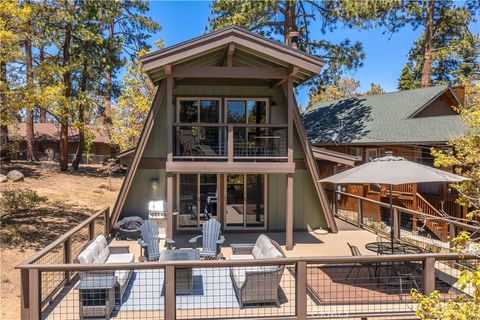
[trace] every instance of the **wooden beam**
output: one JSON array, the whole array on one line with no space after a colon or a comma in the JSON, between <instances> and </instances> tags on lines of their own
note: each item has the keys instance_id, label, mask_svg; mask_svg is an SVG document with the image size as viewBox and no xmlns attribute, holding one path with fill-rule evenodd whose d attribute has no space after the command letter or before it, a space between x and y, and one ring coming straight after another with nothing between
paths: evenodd
<instances>
[{"instance_id":1,"label":"wooden beam","mask_svg":"<svg viewBox=\"0 0 480 320\"><path fill-rule=\"evenodd\" d=\"M172 75L172 66L170 65L166 65L162 68L164 68L164 71L166 75Z\"/></svg>"},{"instance_id":2,"label":"wooden beam","mask_svg":"<svg viewBox=\"0 0 480 320\"><path fill-rule=\"evenodd\" d=\"M168 239L172 239L173 235L173 191L174 193L173 186L173 175L171 174L167 174L167 228L166 235Z\"/></svg>"},{"instance_id":3,"label":"wooden beam","mask_svg":"<svg viewBox=\"0 0 480 320\"><path fill-rule=\"evenodd\" d=\"M208 78L210 79L202 78L181 78L183 79L178 78L175 82L176 86L186 85L199 86L259 86L270 87L272 83L268 80L260 79L244 79L222 78Z\"/></svg>"},{"instance_id":4,"label":"wooden beam","mask_svg":"<svg viewBox=\"0 0 480 320\"><path fill-rule=\"evenodd\" d=\"M252 163L238 162L198 162L176 161L166 163L166 171L174 173L227 173L225 174L234 173L295 173L295 163L281 162L256 162Z\"/></svg>"},{"instance_id":5,"label":"wooden beam","mask_svg":"<svg viewBox=\"0 0 480 320\"><path fill-rule=\"evenodd\" d=\"M233 162L234 156L234 134L233 127L232 125L228 125L227 146L228 146L228 148L227 153L229 162Z\"/></svg>"},{"instance_id":6,"label":"wooden beam","mask_svg":"<svg viewBox=\"0 0 480 320\"><path fill-rule=\"evenodd\" d=\"M161 102L165 96L165 86L161 85L158 89L143 128L132 159L127 170L127 173L123 182L113 209L111 219L111 225L114 225L118 219L126 199L130 187L132 183L142 155L146 146L149 136L154 124L156 116L160 108Z\"/></svg>"},{"instance_id":7,"label":"wooden beam","mask_svg":"<svg viewBox=\"0 0 480 320\"><path fill-rule=\"evenodd\" d=\"M256 67L249 67L207 66L175 66L173 69L173 76L177 78L231 78L242 79L240 78L249 79L282 79L288 76L288 71L284 68L272 67L274 68Z\"/></svg>"},{"instance_id":8,"label":"wooden beam","mask_svg":"<svg viewBox=\"0 0 480 320\"><path fill-rule=\"evenodd\" d=\"M295 289L296 305L296 314L299 319L307 319L307 312L308 308L307 303L307 283L308 279L307 272L307 263L304 261L299 261L296 265L295 271L296 275L295 283L296 291Z\"/></svg>"},{"instance_id":9,"label":"wooden beam","mask_svg":"<svg viewBox=\"0 0 480 320\"><path fill-rule=\"evenodd\" d=\"M293 98L295 107L293 109L293 119L294 127L299 137L300 143L305 154L305 160L308 168L311 174L315 188L325 216L328 227L332 233L337 233L338 231L334 218L333 214L329 205L329 201L327 197L324 189L322 185L318 182L321 178L318 169L311 147L307 134L303 125L303 122L297 105L295 99ZM287 91L287 86L284 86L284 90ZM285 96L287 96L287 92L285 92Z\"/></svg>"},{"instance_id":10,"label":"wooden beam","mask_svg":"<svg viewBox=\"0 0 480 320\"><path fill-rule=\"evenodd\" d=\"M174 109L173 102L173 80L171 74L167 75L166 82L166 126L167 136L166 134L167 144L167 162L172 161L173 155L173 135L172 137L173 129L173 121L174 123L173 116L174 112L173 107Z\"/></svg>"},{"instance_id":11,"label":"wooden beam","mask_svg":"<svg viewBox=\"0 0 480 320\"><path fill-rule=\"evenodd\" d=\"M288 150L287 152L288 162L293 162L293 109L296 108L294 98L295 100L293 85L293 80L290 75L287 79L287 123L288 127L287 132L287 146Z\"/></svg>"},{"instance_id":12,"label":"wooden beam","mask_svg":"<svg viewBox=\"0 0 480 320\"><path fill-rule=\"evenodd\" d=\"M222 62L222 66L226 66L231 67L233 63L233 56L235 49L235 45L234 43L230 43L227 48Z\"/></svg>"},{"instance_id":13,"label":"wooden beam","mask_svg":"<svg viewBox=\"0 0 480 320\"><path fill-rule=\"evenodd\" d=\"M275 88L279 86L285 82L288 78L289 77L295 77L296 75L299 71L299 67L291 65L290 64L288 71L288 77L280 80L271 82L271 88Z\"/></svg>"},{"instance_id":14,"label":"wooden beam","mask_svg":"<svg viewBox=\"0 0 480 320\"><path fill-rule=\"evenodd\" d=\"M293 174L289 173L287 176L286 200L286 250L292 250L294 246L293 233L294 224L294 220L293 209L294 209L293 202Z\"/></svg>"}]
</instances>

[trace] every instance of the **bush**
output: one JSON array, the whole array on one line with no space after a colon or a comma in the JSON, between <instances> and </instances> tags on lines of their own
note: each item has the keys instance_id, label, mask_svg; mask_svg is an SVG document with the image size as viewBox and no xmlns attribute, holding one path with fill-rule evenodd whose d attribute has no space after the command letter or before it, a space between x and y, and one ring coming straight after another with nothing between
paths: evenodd
<instances>
[{"instance_id":1,"label":"bush","mask_svg":"<svg viewBox=\"0 0 480 320\"><path fill-rule=\"evenodd\" d=\"M15 189L13 190L7 190L2 192L2 196L0 200L1 215L6 215L18 212L32 209L42 203L46 202L48 198L39 196L36 191L29 189Z\"/></svg>"}]
</instances>

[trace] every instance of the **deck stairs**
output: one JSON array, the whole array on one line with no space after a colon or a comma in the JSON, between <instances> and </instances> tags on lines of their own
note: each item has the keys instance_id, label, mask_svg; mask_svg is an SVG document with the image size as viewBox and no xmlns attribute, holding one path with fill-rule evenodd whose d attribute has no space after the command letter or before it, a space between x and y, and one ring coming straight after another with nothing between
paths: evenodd
<instances>
[{"instance_id":1,"label":"deck stairs","mask_svg":"<svg viewBox=\"0 0 480 320\"><path fill-rule=\"evenodd\" d=\"M437 217L448 218L451 216L441 209L438 209L434 206L417 191L415 184L405 184L403 185L393 186L392 194L401 204L405 208L419 212L418 216L403 222L402 224L407 224L411 227L413 232L416 232L423 228L425 228L432 232L438 239L444 242L449 241L449 227L448 223L423 218L422 213ZM384 186L381 190L381 195L386 197L388 193L387 189Z\"/></svg>"}]
</instances>

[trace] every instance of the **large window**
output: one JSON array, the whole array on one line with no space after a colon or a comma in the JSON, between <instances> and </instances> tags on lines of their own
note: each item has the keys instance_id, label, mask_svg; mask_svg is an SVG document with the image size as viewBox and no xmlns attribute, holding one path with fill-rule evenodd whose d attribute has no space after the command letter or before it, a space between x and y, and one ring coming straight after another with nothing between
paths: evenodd
<instances>
[{"instance_id":1,"label":"large window","mask_svg":"<svg viewBox=\"0 0 480 320\"><path fill-rule=\"evenodd\" d=\"M225 222L226 228L244 229L249 228L265 228L265 176L257 174L232 174L226 176L226 199Z\"/></svg>"},{"instance_id":2,"label":"large window","mask_svg":"<svg viewBox=\"0 0 480 320\"><path fill-rule=\"evenodd\" d=\"M179 228L197 228L201 226L203 222L213 217L217 218L217 202L218 198L217 181L217 174L179 174L178 194L179 207L178 224Z\"/></svg>"},{"instance_id":3,"label":"large window","mask_svg":"<svg viewBox=\"0 0 480 320\"><path fill-rule=\"evenodd\" d=\"M206 157L225 156L225 149L226 129L216 126L209 126L204 124L216 124L221 122L221 112L220 99L210 98L206 99L186 98L179 98L177 108L176 118L179 123L186 124L181 126L176 126L176 138L175 155L186 156ZM194 124L201 124L196 126Z\"/></svg>"},{"instance_id":4,"label":"large window","mask_svg":"<svg viewBox=\"0 0 480 320\"><path fill-rule=\"evenodd\" d=\"M177 112L177 121L183 123L219 123L221 118L220 105L220 99L196 99L180 98L179 100Z\"/></svg>"},{"instance_id":5,"label":"large window","mask_svg":"<svg viewBox=\"0 0 480 320\"><path fill-rule=\"evenodd\" d=\"M264 100L259 100L227 99L227 103L226 120L227 123L236 123L259 124L263 124L267 123L267 101L263 99Z\"/></svg>"}]
</instances>

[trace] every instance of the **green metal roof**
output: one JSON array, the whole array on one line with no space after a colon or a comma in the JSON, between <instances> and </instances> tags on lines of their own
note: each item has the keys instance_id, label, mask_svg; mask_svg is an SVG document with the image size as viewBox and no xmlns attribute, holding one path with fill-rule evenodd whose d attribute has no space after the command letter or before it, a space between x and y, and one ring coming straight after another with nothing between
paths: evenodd
<instances>
[{"instance_id":1,"label":"green metal roof","mask_svg":"<svg viewBox=\"0 0 480 320\"><path fill-rule=\"evenodd\" d=\"M447 85L401 91L371 96L361 96L345 99L318 103L302 114L303 120L309 139L313 145L332 144L400 144L443 143L465 132L466 128L459 115L433 116L416 118L411 116L450 89Z\"/></svg>"}]
</instances>

